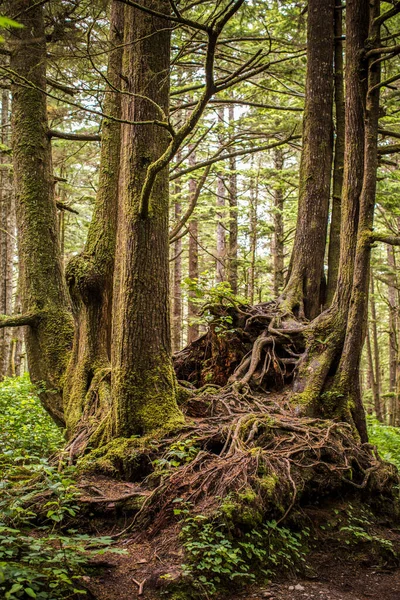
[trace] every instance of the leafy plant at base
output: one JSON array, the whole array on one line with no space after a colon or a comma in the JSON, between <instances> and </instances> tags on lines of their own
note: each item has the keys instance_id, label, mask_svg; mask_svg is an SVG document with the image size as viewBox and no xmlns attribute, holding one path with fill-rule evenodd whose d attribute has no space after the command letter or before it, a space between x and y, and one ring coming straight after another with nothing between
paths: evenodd
<instances>
[{"instance_id":1,"label":"leafy plant at base","mask_svg":"<svg viewBox=\"0 0 400 600\"><path fill-rule=\"evenodd\" d=\"M368 424L369 442L377 446L379 453L383 459L395 464L400 471L400 428L386 425L381 423L376 419L372 417L368 417Z\"/></svg>"},{"instance_id":2,"label":"leafy plant at base","mask_svg":"<svg viewBox=\"0 0 400 600\"><path fill-rule=\"evenodd\" d=\"M86 593L81 587L79 580L89 560L94 556L108 552L122 552L111 547L112 541L109 537L92 537L77 534L75 530L68 528L79 510L77 503L78 493L75 483L76 468L65 465L61 459L55 466L49 458L56 452L61 450L64 439L62 433L54 424L41 405L27 375L19 378L8 378L0 383L0 510L2 517L0 521L0 594L7 600L34 598L41 600L55 600L59 598L73 598Z\"/></svg>"},{"instance_id":3,"label":"leafy plant at base","mask_svg":"<svg viewBox=\"0 0 400 600\"><path fill-rule=\"evenodd\" d=\"M179 440L171 445L164 457L156 460L153 463L156 468L163 470L168 470L190 462L196 457L200 449L196 444L196 439L188 438L189 439Z\"/></svg>"},{"instance_id":4,"label":"leafy plant at base","mask_svg":"<svg viewBox=\"0 0 400 600\"><path fill-rule=\"evenodd\" d=\"M183 566L184 575L192 577L196 585L202 588L209 594L215 594L218 589L228 586L233 580L240 585L253 582L260 578L268 579L278 571L293 569L304 562L307 549L303 539L309 535L308 529L296 533L272 520L246 531L232 530L223 519L223 515L217 513L213 518L202 515L191 515L187 507L175 509L175 514L183 516L181 535L187 561Z\"/></svg>"}]
</instances>

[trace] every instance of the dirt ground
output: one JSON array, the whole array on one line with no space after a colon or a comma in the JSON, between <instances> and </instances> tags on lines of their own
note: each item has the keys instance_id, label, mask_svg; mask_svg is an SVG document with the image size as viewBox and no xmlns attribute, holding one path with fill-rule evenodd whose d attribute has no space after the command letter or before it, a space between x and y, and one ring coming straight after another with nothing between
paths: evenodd
<instances>
[{"instance_id":1,"label":"dirt ground","mask_svg":"<svg viewBox=\"0 0 400 600\"><path fill-rule=\"evenodd\" d=\"M236 583L232 583L232 594L223 596L220 600L301 600L307 599L324 600L400 600L400 569L388 569L349 563L349 561L338 556L314 554L309 557L309 563L315 567L315 574L312 579L290 578L263 586L255 586L243 592L235 592ZM143 545L138 558L138 547L131 550L128 557L112 556L108 557L109 565L100 576L86 577L87 586L97 600L133 600L137 598L144 600L155 600L161 598L160 589L155 589L161 572L171 572L172 565L158 557L159 568L156 567L150 555L154 551ZM139 584L144 581L142 592L139 597Z\"/></svg>"}]
</instances>

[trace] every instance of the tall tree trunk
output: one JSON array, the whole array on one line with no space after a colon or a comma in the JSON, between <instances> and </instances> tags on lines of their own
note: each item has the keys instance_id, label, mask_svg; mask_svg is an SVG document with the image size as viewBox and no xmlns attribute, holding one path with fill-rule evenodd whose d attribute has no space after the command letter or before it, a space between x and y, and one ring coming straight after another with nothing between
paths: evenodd
<instances>
[{"instance_id":1,"label":"tall tree trunk","mask_svg":"<svg viewBox=\"0 0 400 600\"><path fill-rule=\"evenodd\" d=\"M361 193L359 201L359 212L358 227L351 300L349 306L345 341L338 371L339 390L347 393L355 422L363 440L367 438L364 410L362 403L359 378L359 368L367 321L371 244L370 235L373 228L378 158L377 148L378 138L380 62L370 59L368 63L368 90L366 94L364 168ZM369 17L368 42L374 47L379 47L380 39L380 27L376 20L379 14L380 4L379 0L356 0L353 14L364 21L366 12ZM348 4L347 11L352 14L353 6ZM349 243L347 236L343 239Z\"/></svg>"},{"instance_id":2,"label":"tall tree trunk","mask_svg":"<svg viewBox=\"0 0 400 600\"><path fill-rule=\"evenodd\" d=\"M342 22L343 16L343 8L341 0L336 0L335 7L335 38L334 61L334 89L335 111L335 128L336 130L334 152L331 219L329 240L328 259L328 275L326 299L326 305L329 306L332 302L336 288L339 267L340 247L340 237L341 205L343 181L345 138L345 106L344 83L343 52L343 43L342 39L343 31Z\"/></svg>"},{"instance_id":3,"label":"tall tree trunk","mask_svg":"<svg viewBox=\"0 0 400 600\"><path fill-rule=\"evenodd\" d=\"M388 277L390 283L388 287L389 319L389 380L390 404L389 425L394 425L396 418L396 408L397 404L396 397L396 387L398 364L398 354L399 350L398 345L398 311L396 287L396 267L394 249L392 245L387 245L387 259L390 270Z\"/></svg>"},{"instance_id":4,"label":"tall tree trunk","mask_svg":"<svg viewBox=\"0 0 400 600\"><path fill-rule=\"evenodd\" d=\"M248 296L250 304L253 305L255 296L255 280L257 240L257 219L258 197L258 180L259 178L258 173L254 178L254 174L251 179L250 186L249 224L250 228L249 234L250 240L250 263L248 271ZM254 168L254 164L252 164L253 170Z\"/></svg>"},{"instance_id":5,"label":"tall tree trunk","mask_svg":"<svg viewBox=\"0 0 400 600\"><path fill-rule=\"evenodd\" d=\"M169 298L168 229L169 203L167 168L162 169L157 176L151 193L149 209L143 213L140 200L149 165L158 159L168 146L169 133L156 125L131 125L124 122L122 129L119 226L117 236L116 273L114 289L112 363L113 436L129 437L163 427L173 426L183 420L176 403L177 385L172 363ZM124 95L122 101L122 116L125 121L153 121L159 118L158 106L167 116L169 110L170 31L165 22L138 9L125 6L123 78L127 83L127 90L135 95ZM162 13L168 13L171 4L166 0L155 0L151 7Z\"/></svg>"},{"instance_id":6,"label":"tall tree trunk","mask_svg":"<svg viewBox=\"0 0 400 600\"><path fill-rule=\"evenodd\" d=\"M26 318L25 322L30 324L25 337L30 374L33 381L41 383L40 397L46 409L58 423L64 424L64 416L62 396L62 380L70 354L73 332L73 324L68 302L67 292L62 272L52 169L50 140L48 136L48 127L45 95L41 90L46 90L46 47L42 4L32 0L14 0L9 6L8 16L18 15L17 20L25 27L12 30L9 35L10 68L16 75L12 88L12 143L20 262L23 266L21 282L22 310ZM32 85L18 85L19 79L27 81Z\"/></svg>"},{"instance_id":7,"label":"tall tree trunk","mask_svg":"<svg viewBox=\"0 0 400 600\"><path fill-rule=\"evenodd\" d=\"M216 250L217 250L216 255L217 259L216 264L216 282L219 283L225 280L225 269L226 247L225 224L225 200L226 190L224 180L224 175L222 171L220 171L217 176L217 230L216 235L217 239ZM223 131L224 121L224 107L218 108L218 122L221 129L218 136L218 139L220 147L224 144L224 135ZM221 170L223 166L223 162L222 161L220 165Z\"/></svg>"},{"instance_id":8,"label":"tall tree trunk","mask_svg":"<svg viewBox=\"0 0 400 600\"><path fill-rule=\"evenodd\" d=\"M334 40L334 0L309 0L308 7L307 59L306 93L303 128L303 144L301 157L299 199L297 225L288 278L282 297L286 308L310 319L318 315L324 302L322 286L328 215L332 157L333 60Z\"/></svg>"},{"instance_id":9,"label":"tall tree trunk","mask_svg":"<svg viewBox=\"0 0 400 600\"><path fill-rule=\"evenodd\" d=\"M370 284L371 290L370 301L371 323L373 346L373 365L374 377L376 392L376 399L374 393L374 401L377 419L383 422L384 420L384 414L381 395L381 379L380 356L377 325L377 319L375 299L375 284L372 270L370 276L371 281Z\"/></svg>"},{"instance_id":10,"label":"tall tree trunk","mask_svg":"<svg viewBox=\"0 0 400 600\"><path fill-rule=\"evenodd\" d=\"M196 217L189 222L188 265L188 272L190 280L197 282L199 278L198 242L198 222ZM199 327L198 323L194 322L198 314L198 307L193 300L196 296L196 293L192 290L190 290L188 296L188 331L187 342L190 343L199 337ZM192 177L189 181L189 201L196 192L196 182ZM196 159L195 154L193 151L189 158L189 165L194 166Z\"/></svg>"},{"instance_id":11,"label":"tall tree trunk","mask_svg":"<svg viewBox=\"0 0 400 600\"><path fill-rule=\"evenodd\" d=\"M101 421L103 425L96 435L111 434L104 429L110 422L103 417L110 412L111 318L113 291L113 277L117 227L121 128L120 123L112 119L121 117L121 94L111 88L105 93L104 112L111 117L103 121L98 191L84 251L69 261L66 270L66 276L73 307L75 330L73 350L65 380L64 397L67 425L70 436L82 428L90 435ZM109 42L110 48L107 77L113 89L121 89L121 79L123 24L124 6L116 0L111 5Z\"/></svg>"},{"instance_id":12,"label":"tall tree trunk","mask_svg":"<svg viewBox=\"0 0 400 600\"><path fill-rule=\"evenodd\" d=\"M367 327L366 338L367 357L368 361L368 367L369 381L372 393L373 399L373 404L376 417L381 423L383 420L382 416L379 389L376 381L375 374L374 362L369 327Z\"/></svg>"},{"instance_id":13,"label":"tall tree trunk","mask_svg":"<svg viewBox=\"0 0 400 600\"><path fill-rule=\"evenodd\" d=\"M11 176L8 170L2 170L0 173L0 278L1 282L0 289L0 314L8 315L12 315L13 295L13 271L15 248L15 207ZM9 374L8 369L9 364L12 340L12 334L10 329L0 329L0 380L5 376ZM9 92L6 88L2 93L1 100L1 130L0 139L3 145L8 147L10 143L10 129ZM0 157L0 162L5 163L9 158L4 155Z\"/></svg>"},{"instance_id":14,"label":"tall tree trunk","mask_svg":"<svg viewBox=\"0 0 400 600\"><path fill-rule=\"evenodd\" d=\"M236 159L234 156L229 159L229 168L230 172L229 179L229 193L228 197L229 205L229 244L228 267L228 281L234 294L238 294L238 209L237 186ZM234 105L229 105L229 124L232 134L234 130Z\"/></svg>"},{"instance_id":15,"label":"tall tree trunk","mask_svg":"<svg viewBox=\"0 0 400 600\"><path fill-rule=\"evenodd\" d=\"M274 191L274 201L273 222L274 226L273 239L273 283L275 296L278 297L282 290L284 283L284 228L283 215L284 201L283 192L279 179ZM284 162L284 156L281 148L274 149L274 171L279 173L283 170Z\"/></svg>"},{"instance_id":16,"label":"tall tree trunk","mask_svg":"<svg viewBox=\"0 0 400 600\"><path fill-rule=\"evenodd\" d=\"M366 223L371 221L367 208L363 182L364 167L375 168L369 161L364 165L365 156L364 149L367 139L370 152L373 153L373 141L366 135L364 117L367 92L367 63L364 52L365 42L368 36L369 20L369 0L356 0L346 7L346 121L344 176L341 217L341 242L338 280L335 294L331 307L317 318L313 324L313 336L308 338L308 348L295 381L295 390L302 393L299 401L314 413L337 417L354 424L363 440L367 439L366 425L359 384L359 362L364 339L369 280L369 252L364 253L369 246L369 235L364 228ZM360 310L361 324L357 320L355 305ZM359 219L362 205L363 220ZM355 276L357 260L357 278Z\"/></svg>"},{"instance_id":17,"label":"tall tree trunk","mask_svg":"<svg viewBox=\"0 0 400 600\"><path fill-rule=\"evenodd\" d=\"M172 342L173 351L176 352L181 348L182 342L182 239L180 236L173 244L173 300L172 327L173 331ZM175 221L178 222L181 216L182 209L181 200L182 186L179 179L175 185L175 192L176 198L174 208ZM177 157L177 161L179 161L182 153L178 152Z\"/></svg>"}]
</instances>

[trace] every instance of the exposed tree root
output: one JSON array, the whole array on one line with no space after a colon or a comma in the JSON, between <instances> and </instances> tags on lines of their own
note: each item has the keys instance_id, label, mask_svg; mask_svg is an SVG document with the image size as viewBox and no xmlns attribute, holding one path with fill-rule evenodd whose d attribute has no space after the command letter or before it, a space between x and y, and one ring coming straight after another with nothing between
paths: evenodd
<instances>
[{"instance_id":1,"label":"exposed tree root","mask_svg":"<svg viewBox=\"0 0 400 600\"><path fill-rule=\"evenodd\" d=\"M253 306L227 306L221 305L208 307L214 318L208 332L203 336L175 355L174 362L178 379L188 381L199 387L210 382L221 385L234 381L244 384L248 383L260 390L282 389L286 383L292 380L294 370L305 350L305 333L309 324L295 320L292 314L282 310L278 302L274 301ZM226 323L228 318L230 322L228 330Z\"/></svg>"},{"instance_id":2,"label":"exposed tree root","mask_svg":"<svg viewBox=\"0 0 400 600\"><path fill-rule=\"evenodd\" d=\"M169 436L140 449L136 448L133 459L137 461L137 453L143 453L152 463L154 470L148 475L143 474L137 493L144 498L133 521L121 533L134 529L154 536L172 523L177 499L195 513L213 515L229 500L234 503L244 493L252 499L248 508L263 519L273 518L280 522L287 518L294 507L317 503L331 496L357 496L368 501L380 501L382 511L395 512L395 495L394 484L399 481L395 467L382 461L371 444L361 444L355 437L351 426L347 423L306 417L297 417L288 400L290 394L256 394L247 386L238 387L233 384L219 390L204 391L192 397L186 405L187 416L196 415L196 420L175 436ZM183 450L182 465L170 464L171 448L189 448L187 459ZM101 498L101 502L116 501L111 497ZM102 462L93 464L94 471L98 470ZM235 518L240 526L240 508Z\"/></svg>"}]
</instances>

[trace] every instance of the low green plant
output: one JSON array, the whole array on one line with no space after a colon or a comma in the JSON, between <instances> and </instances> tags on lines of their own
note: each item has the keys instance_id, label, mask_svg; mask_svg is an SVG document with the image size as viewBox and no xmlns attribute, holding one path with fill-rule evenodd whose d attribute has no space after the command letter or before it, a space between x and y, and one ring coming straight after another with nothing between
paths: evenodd
<instances>
[{"instance_id":1,"label":"low green plant","mask_svg":"<svg viewBox=\"0 0 400 600\"><path fill-rule=\"evenodd\" d=\"M163 457L154 461L154 466L159 469L163 470L167 470L181 466L192 461L197 455L200 449L196 442L196 438L187 438L173 443Z\"/></svg>"},{"instance_id":2,"label":"low green plant","mask_svg":"<svg viewBox=\"0 0 400 600\"><path fill-rule=\"evenodd\" d=\"M182 518L181 536L186 559L183 569L183 574L191 577L196 585L202 588L209 594L215 594L217 590L228 586L233 580L240 585L253 582L259 579L268 579L278 571L294 569L304 562L307 551L305 539L309 534L307 528L301 532L294 532L272 520L246 531L238 531L230 528L224 520L224 516L218 512L212 517L201 515L192 515L188 507L184 505L175 509L175 513Z\"/></svg>"},{"instance_id":3,"label":"low green plant","mask_svg":"<svg viewBox=\"0 0 400 600\"><path fill-rule=\"evenodd\" d=\"M112 540L107 537L92 537L78 534L71 526L79 510L75 467L65 465L62 459L63 434L52 421L41 405L33 386L27 375L17 378L9 378L0 383L0 475L0 597L10 600L33 598L41 600L52 600L74 598L86 593L79 582L88 562L93 556L107 552L121 552L112 548ZM58 452L58 461L50 460Z\"/></svg>"},{"instance_id":4,"label":"low green plant","mask_svg":"<svg viewBox=\"0 0 400 600\"><path fill-rule=\"evenodd\" d=\"M373 525L372 518L367 509L360 507L355 508L350 503L347 507L347 513L346 524L340 527L339 531L340 535L344 540L347 545L356 545L364 543L368 543L377 548L380 552L384 551L393 556L397 555L393 544L390 540L377 535L373 531Z\"/></svg>"},{"instance_id":5,"label":"low green plant","mask_svg":"<svg viewBox=\"0 0 400 600\"><path fill-rule=\"evenodd\" d=\"M380 456L385 460L394 464L400 471L400 429L397 427L388 426L381 423L373 417L369 416L368 419L368 426L369 442L377 446Z\"/></svg>"}]
</instances>

